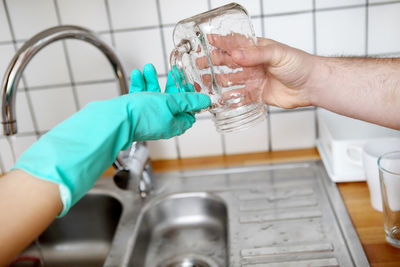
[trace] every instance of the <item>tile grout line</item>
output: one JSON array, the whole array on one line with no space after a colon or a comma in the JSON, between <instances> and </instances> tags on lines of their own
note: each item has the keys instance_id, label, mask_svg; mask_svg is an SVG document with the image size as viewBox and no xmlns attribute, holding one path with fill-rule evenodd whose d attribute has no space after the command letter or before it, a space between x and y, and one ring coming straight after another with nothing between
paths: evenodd
<instances>
[{"instance_id":1,"label":"tile grout line","mask_svg":"<svg viewBox=\"0 0 400 267\"><path fill-rule=\"evenodd\" d=\"M107 20L109 25L109 33L111 37L112 46L115 48L116 47L115 32L113 26L111 14L109 2L108 0L104 0L105 7L107 16Z\"/></svg>"},{"instance_id":2,"label":"tile grout line","mask_svg":"<svg viewBox=\"0 0 400 267\"><path fill-rule=\"evenodd\" d=\"M227 148L226 139L226 135L222 133L219 133L217 132L220 136L222 151L222 155L225 156L227 155ZM211 10L212 8L211 0L208 0L207 2L208 10ZM212 114L210 118L207 119L212 120Z\"/></svg>"},{"instance_id":3,"label":"tile grout line","mask_svg":"<svg viewBox=\"0 0 400 267\"><path fill-rule=\"evenodd\" d=\"M252 18L267 17L273 17L288 16L292 15L305 14L314 12L313 8L309 10L305 9L306 10L302 10L287 12L276 13L268 14L263 14L263 13L259 16L252 16ZM340 6L332 7L319 8L319 9L315 8L315 12L319 12L334 11L350 9L361 8L365 7L365 4L355 4L357 5ZM391 1L375 3L370 3L369 6L383 6L388 5L399 4L400 0L396 0L398 1Z\"/></svg>"},{"instance_id":4,"label":"tile grout line","mask_svg":"<svg viewBox=\"0 0 400 267\"><path fill-rule=\"evenodd\" d=\"M317 53L317 30L316 11L316 0L313 0L312 3L312 11L313 9L312 16L312 24L313 30L312 28L313 34L313 54L316 55ZM315 108L314 115L314 125L315 129L314 130L315 138L315 142L319 137L319 131L318 120L317 111Z\"/></svg>"},{"instance_id":5,"label":"tile grout line","mask_svg":"<svg viewBox=\"0 0 400 267\"><path fill-rule=\"evenodd\" d=\"M265 105L266 109L266 120L267 134L266 138L267 138L268 151L271 152L272 150L272 137L271 120L271 116L270 118L271 113L269 105ZM260 7L260 11L261 17L260 16L261 22L261 31L262 37L266 37L266 32L265 25L264 20L265 22L265 17L263 16L264 12L264 5L263 0L260 0L259 3Z\"/></svg>"},{"instance_id":6,"label":"tile grout line","mask_svg":"<svg viewBox=\"0 0 400 267\"><path fill-rule=\"evenodd\" d=\"M35 115L34 111L31 97L28 88L29 90L28 84L26 80L25 75L22 75L21 78L23 86L23 88L27 102L28 107L36 138L37 139L39 139L40 135L40 134L37 121ZM18 50L16 38L14 28L13 29L11 18L6 0L3 0L3 4L6 15L12 41L12 42L15 52L19 51ZM18 88L15 89L18 90Z\"/></svg>"},{"instance_id":7,"label":"tile grout line","mask_svg":"<svg viewBox=\"0 0 400 267\"><path fill-rule=\"evenodd\" d=\"M369 0L366 0L365 7L365 56L368 56L369 52L369 33Z\"/></svg>"},{"instance_id":8,"label":"tile grout line","mask_svg":"<svg viewBox=\"0 0 400 267\"><path fill-rule=\"evenodd\" d=\"M71 82L70 85L72 89L72 92L74 100L76 111L80 110L80 106L75 83L72 69L71 62L66 42L65 40L61 40L67 67L69 77ZM58 5L58 1L57 0L53 0L56 15L58 24L62 25L60 10Z\"/></svg>"},{"instance_id":9,"label":"tile grout line","mask_svg":"<svg viewBox=\"0 0 400 267\"><path fill-rule=\"evenodd\" d=\"M6 173L6 170L3 163L1 155L0 156L0 175L2 175Z\"/></svg>"},{"instance_id":10,"label":"tile grout line","mask_svg":"<svg viewBox=\"0 0 400 267\"><path fill-rule=\"evenodd\" d=\"M66 87L70 86L70 83L60 83L58 84L51 84L35 86L31 86L29 89L32 91L33 90L37 91L40 90L46 90L55 88L59 88ZM93 85L97 84L110 83L114 83L115 81L115 79L105 79L103 80L92 80L77 82L73 83L77 86Z\"/></svg>"},{"instance_id":11,"label":"tile grout line","mask_svg":"<svg viewBox=\"0 0 400 267\"><path fill-rule=\"evenodd\" d=\"M165 41L162 24L162 18L160 2L159 0L156 0L156 6L157 12L158 24L157 28L159 29L161 41L163 57L164 67L166 72L168 73L168 65L169 65L166 60L167 57L166 52L166 46ZM182 157L180 149L179 141L178 137L174 137L175 148L177 155L177 159L181 159Z\"/></svg>"},{"instance_id":12,"label":"tile grout line","mask_svg":"<svg viewBox=\"0 0 400 267\"><path fill-rule=\"evenodd\" d=\"M14 42L10 40L8 41L0 41L0 46L7 45L12 45L13 43Z\"/></svg>"}]
</instances>

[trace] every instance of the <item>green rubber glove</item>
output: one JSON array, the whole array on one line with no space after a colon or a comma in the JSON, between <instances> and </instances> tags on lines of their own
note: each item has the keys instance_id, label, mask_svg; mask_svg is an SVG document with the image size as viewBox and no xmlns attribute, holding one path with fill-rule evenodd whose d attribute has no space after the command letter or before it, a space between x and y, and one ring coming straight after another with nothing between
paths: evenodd
<instances>
[{"instance_id":1,"label":"green rubber glove","mask_svg":"<svg viewBox=\"0 0 400 267\"><path fill-rule=\"evenodd\" d=\"M152 64L146 64L143 69L143 74L138 69L134 69L131 74L131 81L129 93L135 92L146 91L160 92L160 86L157 77L157 72ZM165 88L165 93L182 92L194 92L194 88L192 84L188 84L183 91L183 89L179 90L176 86L174 80L172 76L171 71L169 71L167 81Z\"/></svg>"},{"instance_id":2,"label":"green rubber glove","mask_svg":"<svg viewBox=\"0 0 400 267\"><path fill-rule=\"evenodd\" d=\"M44 135L27 150L23 154L12 169L21 169L36 177L53 182L58 184L63 205L63 209L59 216L64 216L71 207L93 186L95 182L113 162L121 150L125 150L135 141L166 139L183 133L192 126L195 120L191 112L195 110L203 109L210 105L210 100L208 96L197 93L171 93L165 94L157 92L144 92L152 85L144 83L143 90L109 100L92 102L74 115L60 124Z\"/></svg>"}]
</instances>

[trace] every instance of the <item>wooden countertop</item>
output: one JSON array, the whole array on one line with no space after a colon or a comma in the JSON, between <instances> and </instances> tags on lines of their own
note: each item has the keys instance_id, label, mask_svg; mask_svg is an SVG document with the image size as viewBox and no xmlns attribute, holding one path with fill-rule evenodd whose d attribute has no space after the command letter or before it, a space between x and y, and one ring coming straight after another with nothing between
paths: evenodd
<instances>
[{"instance_id":1,"label":"wooden countertop","mask_svg":"<svg viewBox=\"0 0 400 267\"><path fill-rule=\"evenodd\" d=\"M400 250L393 247L386 243L384 234L382 213L374 210L370 204L369 193L366 182L350 182L348 183L337 183L338 187L356 230L371 266L378 267L389 267L400 266ZM192 158L176 160L164 160L152 161L152 166L155 172L161 172L165 171L223 167L239 165L251 165L267 163L271 163L314 160L320 158L317 149L311 149L257 153L206 157Z\"/></svg>"}]
</instances>

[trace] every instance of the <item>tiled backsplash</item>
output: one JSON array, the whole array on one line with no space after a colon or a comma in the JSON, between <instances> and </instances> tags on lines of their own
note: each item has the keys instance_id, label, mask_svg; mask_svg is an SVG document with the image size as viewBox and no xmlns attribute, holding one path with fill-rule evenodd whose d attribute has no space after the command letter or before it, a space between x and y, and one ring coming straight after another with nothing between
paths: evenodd
<instances>
[{"instance_id":1,"label":"tiled backsplash","mask_svg":"<svg viewBox=\"0 0 400 267\"><path fill-rule=\"evenodd\" d=\"M149 62L155 65L159 74L161 84L165 84L168 67L168 56L173 46L172 31L175 23L184 18L230 2L225 0L84 0L0 0L0 76L4 75L7 66L15 52L25 41L40 31L56 25L71 24L86 27L96 32L117 50L128 72ZM238 0L250 13L257 35L275 39L314 54L324 55L387 56L397 56L400 52L400 1L357 0ZM17 95L17 113L19 133L9 140L0 136L0 171L7 171L13 165L12 148L17 157L41 135L91 101L111 98L118 95L119 90L113 76L112 69L102 54L89 44L74 39L51 44L36 55L26 69ZM223 135L216 132L209 115L201 113L194 127L181 136L167 140L149 142L152 158L158 159L255 152L313 147L316 139L315 108L307 108L290 110L268 107L268 115L265 121L256 127L246 131Z\"/></svg>"}]
</instances>

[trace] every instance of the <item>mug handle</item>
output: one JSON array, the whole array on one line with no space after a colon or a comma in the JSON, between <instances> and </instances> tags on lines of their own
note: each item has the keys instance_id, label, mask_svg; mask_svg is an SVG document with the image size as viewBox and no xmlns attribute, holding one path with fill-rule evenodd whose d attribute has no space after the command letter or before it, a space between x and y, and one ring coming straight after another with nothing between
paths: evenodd
<instances>
[{"instance_id":1,"label":"mug handle","mask_svg":"<svg viewBox=\"0 0 400 267\"><path fill-rule=\"evenodd\" d=\"M358 145L352 145L347 147L345 155L347 160L354 164L358 166L362 166L362 147Z\"/></svg>"}]
</instances>

